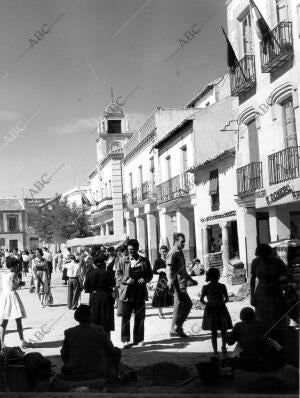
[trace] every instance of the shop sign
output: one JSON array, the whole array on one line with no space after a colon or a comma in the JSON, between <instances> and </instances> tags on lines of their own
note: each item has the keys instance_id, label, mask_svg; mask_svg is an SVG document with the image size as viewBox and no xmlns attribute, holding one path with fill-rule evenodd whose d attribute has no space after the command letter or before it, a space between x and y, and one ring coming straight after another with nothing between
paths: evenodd
<instances>
[{"instance_id":1,"label":"shop sign","mask_svg":"<svg viewBox=\"0 0 300 398\"><path fill-rule=\"evenodd\" d=\"M205 222L215 220L217 219L231 217L236 216L236 210L228 212L227 213L219 214L200 219L201 222Z\"/></svg>"},{"instance_id":2,"label":"shop sign","mask_svg":"<svg viewBox=\"0 0 300 398\"><path fill-rule=\"evenodd\" d=\"M50 199L42 198L25 198L25 207L29 208L30 207L38 207L43 204Z\"/></svg>"},{"instance_id":3,"label":"shop sign","mask_svg":"<svg viewBox=\"0 0 300 398\"><path fill-rule=\"evenodd\" d=\"M284 186L283 187L273 193L266 196L266 200L268 205L272 204L272 203L277 201L293 192L293 191L290 185L289 184Z\"/></svg>"},{"instance_id":4,"label":"shop sign","mask_svg":"<svg viewBox=\"0 0 300 398\"><path fill-rule=\"evenodd\" d=\"M300 190L296 191L294 191L292 192L292 196L294 200L299 200L300 198Z\"/></svg>"}]
</instances>

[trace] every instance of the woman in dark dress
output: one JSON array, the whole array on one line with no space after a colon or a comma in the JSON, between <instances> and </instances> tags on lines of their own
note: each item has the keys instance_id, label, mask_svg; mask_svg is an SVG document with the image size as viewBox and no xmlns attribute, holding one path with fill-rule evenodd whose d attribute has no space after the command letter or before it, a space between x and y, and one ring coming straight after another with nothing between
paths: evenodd
<instances>
[{"instance_id":1,"label":"woman in dark dress","mask_svg":"<svg viewBox=\"0 0 300 398\"><path fill-rule=\"evenodd\" d=\"M251 270L250 288L251 294L251 305L255 307L255 313L258 320L264 321L269 329L276 327L278 328L287 326L287 318L284 314L284 303L283 288L288 279L288 272L287 268L282 260L273 256L272 249L268 244L262 244L257 247L255 254L257 257L252 261ZM258 282L256 287L256 278Z\"/></svg>"},{"instance_id":2,"label":"woman in dark dress","mask_svg":"<svg viewBox=\"0 0 300 398\"><path fill-rule=\"evenodd\" d=\"M87 293L90 293L90 304L92 315L92 323L98 325L102 326L107 336L110 338L110 333L114 328L114 299L112 295L113 289L115 285L115 281L112 272L106 270L105 256L98 256L93 259L95 269L87 274L84 284L84 288Z\"/></svg>"},{"instance_id":3,"label":"woman in dark dress","mask_svg":"<svg viewBox=\"0 0 300 398\"><path fill-rule=\"evenodd\" d=\"M158 308L158 314L160 318L164 319L165 317L163 316L162 309L164 307L173 307L173 295L169 294L169 289L167 285L166 266L166 259L168 251L167 246L160 246L160 255L161 257L156 260L154 265L153 272L155 274L159 274L159 276L152 302L152 307Z\"/></svg>"}]
</instances>

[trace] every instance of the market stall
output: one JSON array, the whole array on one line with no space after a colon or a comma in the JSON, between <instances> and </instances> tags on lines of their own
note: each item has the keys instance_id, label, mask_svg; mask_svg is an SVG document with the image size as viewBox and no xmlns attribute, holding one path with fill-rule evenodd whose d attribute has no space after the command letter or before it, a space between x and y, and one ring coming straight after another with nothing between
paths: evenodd
<instances>
[{"instance_id":1,"label":"market stall","mask_svg":"<svg viewBox=\"0 0 300 398\"><path fill-rule=\"evenodd\" d=\"M90 237L82 238L75 238L67 241L66 243L66 247L75 250L78 248L90 247L95 246L99 246L101 245L107 247L112 246L117 247L121 245L126 243L127 238L125 234L122 234L117 236L118 235L98 236L100 235Z\"/></svg>"}]
</instances>

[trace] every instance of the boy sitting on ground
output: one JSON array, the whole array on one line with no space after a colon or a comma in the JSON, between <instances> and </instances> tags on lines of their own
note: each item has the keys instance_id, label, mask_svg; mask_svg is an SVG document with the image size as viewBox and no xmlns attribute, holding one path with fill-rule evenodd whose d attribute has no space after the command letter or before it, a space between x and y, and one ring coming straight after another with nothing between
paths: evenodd
<instances>
[{"instance_id":1,"label":"boy sitting on ground","mask_svg":"<svg viewBox=\"0 0 300 398\"><path fill-rule=\"evenodd\" d=\"M227 333L226 340L229 345L237 344L234 351L234 356L239 356L239 353L244 350L254 350L258 340L262 339L266 331L266 328L263 322L256 319L255 311L250 307L246 307L241 310L240 315L241 322L236 323L233 328L232 331Z\"/></svg>"}]
</instances>

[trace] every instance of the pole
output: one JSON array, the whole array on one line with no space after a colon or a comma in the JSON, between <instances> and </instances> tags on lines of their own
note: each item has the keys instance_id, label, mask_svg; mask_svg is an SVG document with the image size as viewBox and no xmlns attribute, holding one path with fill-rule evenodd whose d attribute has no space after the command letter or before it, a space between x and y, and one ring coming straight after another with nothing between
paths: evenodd
<instances>
[{"instance_id":1,"label":"pole","mask_svg":"<svg viewBox=\"0 0 300 398\"><path fill-rule=\"evenodd\" d=\"M248 268L248 257L247 242L247 237L245 237L245 246L246 262L246 277L248 281L248 273L249 275Z\"/></svg>"}]
</instances>

